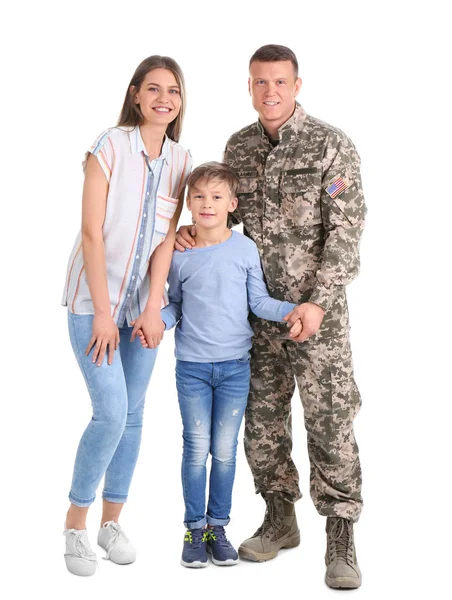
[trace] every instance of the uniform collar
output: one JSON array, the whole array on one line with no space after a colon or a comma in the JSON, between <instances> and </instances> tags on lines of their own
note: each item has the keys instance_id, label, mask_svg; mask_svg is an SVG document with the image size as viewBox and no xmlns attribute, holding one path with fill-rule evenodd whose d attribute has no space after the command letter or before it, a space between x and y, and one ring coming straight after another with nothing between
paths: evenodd
<instances>
[{"instance_id":1,"label":"uniform collar","mask_svg":"<svg viewBox=\"0 0 452 600\"><path fill-rule=\"evenodd\" d=\"M141 134L139 126L138 125L129 132L129 136L131 149L132 154L143 152L147 157L148 154L144 143ZM165 133L164 141L161 152L160 156L154 160L165 160L167 164L169 163L168 156L170 145L170 141L167 135Z\"/></svg>"},{"instance_id":2,"label":"uniform collar","mask_svg":"<svg viewBox=\"0 0 452 600\"><path fill-rule=\"evenodd\" d=\"M302 106L297 102L295 102L295 109L291 117L286 122L282 124L278 130L279 139L281 143L288 144L299 140L299 134L302 130L304 126L304 122L306 118L306 114ZM259 120L257 125L259 133L264 137L268 137L261 122Z\"/></svg>"}]
</instances>

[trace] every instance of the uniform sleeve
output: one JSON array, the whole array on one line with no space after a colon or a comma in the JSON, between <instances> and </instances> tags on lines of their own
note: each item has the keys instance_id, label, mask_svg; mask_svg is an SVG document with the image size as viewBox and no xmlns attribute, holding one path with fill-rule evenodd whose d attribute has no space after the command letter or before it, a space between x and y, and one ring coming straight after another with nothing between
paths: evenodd
<instances>
[{"instance_id":1,"label":"uniform sleeve","mask_svg":"<svg viewBox=\"0 0 452 600\"><path fill-rule=\"evenodd\" d=\"M282 322L284 316L291 312L297 305L288 302L275 299L270 296L264 280L259 254L256 245L253 244L254 248L249 255L249 264L247 270L247 284L248 302L250 309L257 317L273 321Z\"/></svg>"},{"instance_id":2,"label":"uniform sleeve","mask_svg":"<svg viewBox=\"0 0 452 600\"><path fill-rule=\"evenodd\" d=\"M331 144L327 147L323 164L324 171L321 194L321 203L322 217L325 230L325 240L321 263L316 275L316 281L309 301L317 304L326 310L330 307L336 286L345 286L355 278L359 271L359 244L364 225L366 212L360 174L360 158L352 142L344 135L337 144ZM333 184L340 178L346 187L342 192L335 196ZM339 179L339 188L343 185Z\"/></svg>"},{"instance_id":3,"label":"uniform sleeve","mask_svg":"<svg viewBox=\"0 0 452 600\"><path fill-rule=\"evenodd\" d=\"M161 316L162 320L165 324L165 330L172 329L182 317L182 287L178 269L173 258L170 268L168 278L169 289L168 290L169 304L161 310Z\"/></svg>"},{"instance_id":4,"label":"uniform sleeve","mask_svg":"<svg viewBox=\"0 0 452 600\"><path fill-rule=\"evenodd\" d=\"M233 213L229 213L228 218L228 228L231 228L235 226L241 224L242 220L240 216L238 206ZM233 153L230 146L228 141L226 145L223 155L223 162L232 168L233 168Z\"/></svg>"},{"instance_id":5,"label":"uniform sleeve","mask_svg":"<svg viewBox=\"0 0 452 600\"><path fill-rule=\"evenodd\" d=\"M114 167L115 157L115 149L110 135L112 130L108 129L101 134L94 142L90 148L86 153L84 162L82 164L84 170L90 153L93 154L97 158L102 169L107 179L108 183L110 183L111 178Z\"/></svg>"}]
</instances>

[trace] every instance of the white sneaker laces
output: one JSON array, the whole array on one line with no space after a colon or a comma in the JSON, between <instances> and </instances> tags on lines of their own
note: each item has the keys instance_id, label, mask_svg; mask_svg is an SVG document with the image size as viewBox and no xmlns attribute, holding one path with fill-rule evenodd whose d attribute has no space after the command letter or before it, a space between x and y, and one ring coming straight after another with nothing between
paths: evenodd
<instances>
[{"instance_id":1,"label":"white sneaker laces","mask_svg":"<svg viewBox=\"0 0 452 600\"><path fill-rule=\"evenodd\" d=\"M106 549L106 556L102 559L108 560L113 549L116 543L120 540L125 542L129 542L129 540L122 529L118 523L112 522L108 522L103 525L104 528L112 528L113 532L107 544Z\"/></svg>"},{"instance_id":2,"label":"white sneaker laces","mask_svg":"<svg viewBox=\"0 0 452 600\"><path fill-rule=\"evenodd\" d=\"M83 559L88 560L97 564L97 559L95 555L92 551L89 544L86 534L85 530L69 530L64 532L65 535L69 535L69 534L74 536L74 549L75 555ZM70 554L65 554L65 556L70 556Z\"/></svg>"}]
</instances>

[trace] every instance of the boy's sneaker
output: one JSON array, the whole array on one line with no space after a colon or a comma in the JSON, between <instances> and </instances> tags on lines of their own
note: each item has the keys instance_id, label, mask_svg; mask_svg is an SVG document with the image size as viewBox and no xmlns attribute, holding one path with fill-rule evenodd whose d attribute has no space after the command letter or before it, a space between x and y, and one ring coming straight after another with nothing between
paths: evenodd
<instances>
[{"instance_id":1,"label":"boy's sneaker","mask_svg":"<svg viewBox=\"0 0 452 600\"><path fill-rule=\"evenodd\" d=\"M206 530L202 528L196 529L188 529L185 534L183 551L181 560L181 564L186 567L193 568L200 568L207 567L208 565L206 550L207 534Z\"/></svg>"},{"instance_id":2,"label":"boy's sneaker","mask_svg":"<svg viewBox=\"0 0 452 600\"><path fill-rule=\"evenodd\" d=\"M64 556L67 568L72 573L81 576L90 576L94 574L97 566L97 557L90 547L86 529L81 530L71 529L65 529L63 533L66 539L66 551Z\"/></svg>"},{"instance_id":3,"label":"boy's sneaker","mask_svg":"<svg viewBox=\"0 0 452 600\"><path fill-rule=\"evenodd\" d=\"M214 526L208 529L207 550L211 555L212 561L215 565L222 566L230 566L238 563L238 554L229 541L226 536L225 531L223 526Z\"/></svg>"},{"instance_id":4,"label":"boy's sneaker","mask_svg":"<svg viewBox=\"0 0 452 600\"><path fill-rule=\"evenodd\" d=\"M100 528L98 536L98 543L106 552L105 560L110 560L115 563L123 565L133 563L136 559L136 550L127 537L119 524L113 521L108 521Z\"/></svg>"}]
</instances>

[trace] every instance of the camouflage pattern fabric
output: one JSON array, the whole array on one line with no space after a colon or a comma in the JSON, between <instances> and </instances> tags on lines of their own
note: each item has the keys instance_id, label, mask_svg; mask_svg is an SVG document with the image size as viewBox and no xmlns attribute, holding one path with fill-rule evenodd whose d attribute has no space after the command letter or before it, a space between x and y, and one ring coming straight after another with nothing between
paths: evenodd
<instances>
[{"instance_id":1,"label":"camouflage pattern fabric","mask_svg":"<svg viewBox=\"0 0 452 600\"><path fill-rule=\"evenodd\" d=\"M292 444L291 436L290 405L296 378L304 409L311 469L311 493L317 510L322 514L357 520L362 502L360 494L361 478L357 446L353 435L352 422L359 408L360 398L353 377L350 347L348 339L349 324L345 287L357 275L359 267L359 242L366 212L359 171L360 159L352 143L343 132L306 114L297 102L294 114L279 130L279 144L273 147L259 121L230 136L223 158L239 175L238 207L231 217L230 226L243 221L244 231L258 246L268 289L274 298L299 303L310 301L322 306L326 312L319 332L300 345L289 340L286 325L264 321L252 316L251 320L255 334L251 365L252 373L250 397L246 414L245 447L258 492L281 491L294 500L300 497L297 472L290 456ZM333 199L327 190L340 176L347 188Z\"/></svg>"},{"instance_id":2,"label":"camouflage pattern fabric","mask_svg":"<svg viewBox=\"0 0 452 600\"><path fill-rule=\"evenodd\" d=\"M362 506L361 489L361 471L357 446L353 431L353 421L361 405L360 395L353 377L352 360L348 335L328 338L319 341L309 340L301 344L288 340L279 339L257 329L252 351L251 364L251 384L245 420L245 447L246 455L254 477L256 492L264 494L269 491L280 492L293 501L301 497L298 484L298 472L291 457L292 443L291 401L295 388L296 380L303 407L311 471L310 476L311 497L319 513L325 516L337 516L357 521Z\"/></svg>"}]
</instances>

